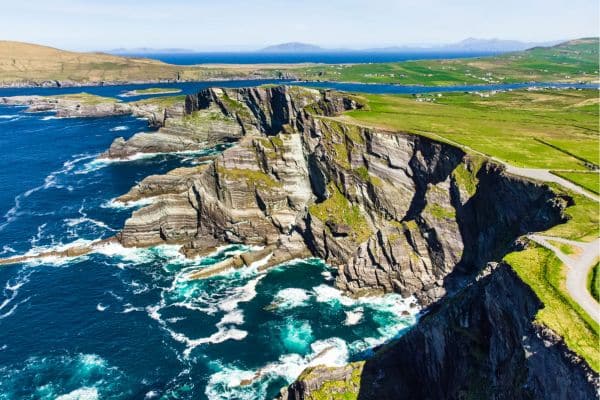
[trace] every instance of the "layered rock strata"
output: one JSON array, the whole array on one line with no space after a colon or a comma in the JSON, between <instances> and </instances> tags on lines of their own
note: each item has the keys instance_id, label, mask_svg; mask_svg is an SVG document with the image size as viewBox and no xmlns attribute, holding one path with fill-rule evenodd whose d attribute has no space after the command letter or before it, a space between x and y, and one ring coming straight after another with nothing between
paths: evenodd
<instances>
[{"instance_id":1,"label":"layered rock strata","mask_svg":"<svg viewBox=\"0 0 600 400\"><path fill-rule=\"evenodd\" d=\"M50 96L17 96L0 98L0 104L27 106L26 112L54 112L58 118L83 117L103 117L125 115L131 115L148 119L149 125L155 128L163 126L168 118L179 118L183 116L184 110L183 102L174 102L168 105L164 105L159 102L135 102L125 103L102 97L85 94L80 95Z\"/></svg>"},{"instance_id":2,"label":"layered rock strata","mask_svg":"<svg viewBox=\"0 0 600 400\"><path fill-rule=\"evenodd\" d=\"M562 220L562 211L568 200L557 197L548 187L507 175L501 166L467 155L459 149L423 137L355 126L335 118L343 110L360 107L360 99L331 92L285 87L267 87L231 90L209 89L186 99L186 115L202 115L202 120L219 121L216 125L201 123L195 133L180 133L188 140L212 142L238 137L238 143L199 169L142 182L125 197L155 196L153 204L135 212L124 227L119 239L127 246L149 246L165 242L183 244L185 253L189 255L204 251L204 247L230 243L271 246L290 255L309 253L339 267L338 286L355 294L396 291L404 295L417 295L424 305L438 299L489 261L498 259L521 234L548 228Z\"/></svg>"}]
</instances>

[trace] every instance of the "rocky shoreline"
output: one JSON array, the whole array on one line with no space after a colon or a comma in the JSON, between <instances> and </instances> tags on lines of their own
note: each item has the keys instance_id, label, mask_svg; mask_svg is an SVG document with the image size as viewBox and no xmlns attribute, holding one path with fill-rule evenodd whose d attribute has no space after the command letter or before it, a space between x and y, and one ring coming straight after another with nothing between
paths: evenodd
<instances>
[{"instance_id":1,"label":"rocky shoreline","mask_svg":"<svg viewBox=\"0 0 600 400\"><path fill-rule=\"evenodd\" d=\"M9 105L28 106L26 112L32 113L39 112L54 112L57 118L89 117L93 118L126 115L130 115L148 119L149 126L155 128L163 126L166 118L182 117L184 112L183 102L175 102L169 105L163 105L159 103L143 102L133 102L127 103L119 102L109 98L84 94L82 95L48 96L22 96L0 97L0 105Z\"/></svg>"},{"instance_id":2,"label":"rocky shoreline","mask_svg":"<svg viewBox=\"0 0 600 400\"><path fill-rule=\"evenodd\" d=\"M85 81L83 82L64 80L26 81L0 82L0 89L9 88L17 88L21 89L28 88L58 88L79 87L83 88L87 87L110 86L133 85L166 84L204 82L242 81L247 80L258 80L262 79L287 81L288 80L295 80L299 79L295 75L284 72L278 76L274 76L271 74L255 74L235 76L219 77L206 77L200 81L196 80L180 79L165 79L143 80L121 81Z\"/></svg>"},{"instance_id":3,"label":"rocky shoreline","mask_svg":"<svg viewBox=\"0 0 600 400\"><path fill-rule=\"evenodd\" d=\"M319 257L338 269L335 285L353 295L396 292L404 296L414 295L428 311L418 324L398 340L382 347L371 360L337 369L322 367L306 372L281 395L288 399L318 399L323 387L332 392L353 390L354 399L434 398L560 398L568 387L570 399L591 398L598 376L548 332L535 325L534 314L542 305L532 291L505 265L496 263L508 252L525 245L519 238L526 233L544 230L565 221L564 210L573 200L557 194L547 186L508 174L502 166L443 143L415 135L356 126L336 117L344 111L365 107L360 97L328 91L282 86L233 89L208 89L186 97L185 103L161 113L145 109L126 111L150 115L159 131L116 139L102 158L125 159L137 153L192 151L227 142L237 143L198 167L179 168L166 174L147 177L118 200L124 202L152 198L151 204L135 211L116 238L124 247L147 247L165 243L181 245L181 253L193 258L224 244L239 243L259 248L202 271L191 273L188 279L203 279L232 268L258 264L262 269L297 258ZM65 103L47 103L35 98L30 105L34 109L53 106L61 115L77 115L81 109ZM126 112L115 103L111 112Z\"/></svg>"}]
</instances>

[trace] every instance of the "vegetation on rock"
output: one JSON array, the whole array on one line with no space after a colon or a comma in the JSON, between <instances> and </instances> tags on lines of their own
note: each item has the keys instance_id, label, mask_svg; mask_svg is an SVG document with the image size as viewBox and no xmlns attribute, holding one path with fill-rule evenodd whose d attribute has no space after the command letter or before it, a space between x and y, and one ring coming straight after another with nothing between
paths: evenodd
<instances>
[{"instance_id":1,"label":"vegetation on rock","mask_svg":"<svg viewBox=\"0 0 600 400\"><path fill-rule=\"evenodd\" d=\"M561 261L549 250L532 244L528 249L518 252L513 252L505 257L505 261L508 262L526 284L530 286L545 306L537 313L536 320L551 329L563 338L568 347L578 354L582 356L595 371L600 371L600 361L598 349L599 333L599 326L569 295L565 286L565 268Z\"/></svg>"}]
</instances>

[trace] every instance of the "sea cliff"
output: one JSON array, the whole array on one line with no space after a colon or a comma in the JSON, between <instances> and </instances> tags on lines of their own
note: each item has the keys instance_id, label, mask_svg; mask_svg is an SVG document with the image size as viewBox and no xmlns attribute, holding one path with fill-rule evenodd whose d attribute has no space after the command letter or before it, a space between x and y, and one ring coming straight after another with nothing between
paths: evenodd
<instances>
[{"instance_id":1,"label":"sea cliff","mask_svg":"<svg viewBox=\"0 0 600 400\"><path fill-rule=\"evenodd\" d=\"M156 124L158 131L115 140L102 158L125 159L139 153L194 151L221 143L236 143L217 156L201 160L202 164L146 178L117 200L123 202L150 199L151 204L135 211L116 238L125 247L146 247L165 243L181 245L181 252L190 258L205 254L220 245L238 243L260 247L214 267L189 274L188 279L204 279L231 268L255 265L262 269L297 258L316 256L337 268L336 286L356 296L390 292L416 297L426 310L417 325L400 338L378 349L372 358L340 368L318 367L305 371L281 396L288 399L354 398L366 399L561 398L585 399L594 396L598 377L585 362L571 352L554 333L535 322L535 313L543 306L532 290L501 259L508 253L528 245L521 237L530 232L541 231L566 221L565 210L574 200L545 185L508 174L503 166L450 145L410 133L386 131L352 124L339 115L345 111L367 107L360 97L342 93L283 86L236 89L208 89L187 97L175 112L163 112Z\"/></svg>"}]
</instances>

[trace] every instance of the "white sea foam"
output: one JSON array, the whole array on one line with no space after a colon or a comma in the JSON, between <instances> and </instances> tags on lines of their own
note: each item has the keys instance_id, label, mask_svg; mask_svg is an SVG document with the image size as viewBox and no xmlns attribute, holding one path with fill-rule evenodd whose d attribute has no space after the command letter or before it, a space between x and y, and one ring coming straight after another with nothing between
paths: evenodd
<instances>
[{"instance_id":1,"label":"white sea foam","mask_svg":"<svg viewBox=\"0 0 600 400\"><path fill-rule=\"evenodd\" d=\"M156 391L152 390L148 392L147 392L144 397L146 399L151 399L156 398L160 396L160 393Z\"/></svg>"},{"instance_id":2,"label":"white sea foam","mask_svg":"<svg viewBox=\"0 0 600 400\"><path fill-rule=\"evenodd\" d=\"M144 311L146 310L142 307L135 307L130 304L126 304L124 307L123 311L121 313L125 314L136 311Z\"/></svg>"},{"instance_id":3,"label":"white sea foam","mask_svg":"<svg viewBox=\"0 0 600 400\"><path fill-rule=\"evenodd\" d=\"M172 338L177 341L186 345L186 347L183 353L184 358L188 358L193 350L197 347L203 344L216 344L224 342L228 340L242 340L247 337L248 332L234 328L219 327L218 331L208 337L192 339L182 333L176 332L168 328L165 329L170 333Z\"/></svg>"},{"instance_id":4,"label":"white sea foam","mask_svg":"<svg viewBox=\"0 0 600 400\"><path fill-rule=\"evenodd\" d=\"M231 366L221 366L220 370L212 375L209 379L205 393L210 400L252 400L260 398L266 398L269 383L280 377L290 384L308 366L320 365L337 366L344 365L348 360L348 350L345 342L338 338L330 338L325 340L316 341L311 346L311 353L304 357L298 354L283 354L277 361L267 364L263 367L256 370L244 370Z\"/></svg>"},{"instance_id":5,"label":"white sea foam","mask_svg":"<svg viewBox=\"0 0 600 400\"><path fill-rule=\"evenodd\" d=\"M0 314L0 320L4 319L10 316L14 313L18 306L18 304L15 304L14 306L5 313L4 314Z\"/></svg>"},{"instance_id":6,"label":"white sea foam","mask_svg":"<svg viewBox=\"0 0 600 400\"><path fill-rule=\"evenodd\" d=\"M116 163L128 162L152 158L162 155L174 155L178 156L193 155L201 156L206 155L213 153L211 150L203 149L199 149L195 150L187 150L167 152L139 152L129 155L128 157L116 159L110 158L99 158L94 161L105 164Z\"/></svg>"},{"instance_id":7,"label":"white sea foam","mask_svg":"<svg viewBox=\"0 0 600 400\"><path fill-rule=\"evenodd\" d=\"M122 209L135 208L146 206L151 204L157 199L154 197L143 198L138 200L125 202L121 202L114 199L111 200L102 204L101 207L106 208Z\"/></svg>"},{"instance_id":8,"label":"white sea foam","mask_svg":"<svg viewBox=\"0 0 600 400\"><path fill-rule=\"evenodd\" d=\"M107 306L100 304L102 303L98 303L96 307L96 310L100 312L102 312L106 310L106 309L110 307L111 306Z\"/></svg>"},{"instance_id":9,"label":"white sea foam","mask_svg":"<svg viewBox=\"0 0 600 400\"><path fill-rule=\"evenodd\" d=\"M344 295L341 291L337 289L332 286L325 284L323 284L312 288L316 297L317 302L325 303L329 303L333 304L338 303L345 306L351 306L357 302L353 299Z\"/></svg>"},{"instance_id":10,"label":"white sea foam","mask_svg":"<svg viewBox=\"0 0 600 400\"><path fill-rule=\"evenodd\" d=\"M44 121L60 119L62 118L55 116L44 116L46 117L42 117L41 120Z\"/></svg>"},{"instance_id":11,"label":"white sea foam","mask_svg":"<svg viewBox=\"0 0 600 400\"><path fill-rule=\"evenodd\" d=\"M136 264L138 264L152 261L157 255L160 255L161 251L166 252L172 252L177 254L181 257L184 257L178 253L180 246L178 245L162 245L147 249L145 248L130 248L122 246L120 243L112 241L95 247L93 252L110 257L117 257L124 261L130 262Z\"/></svg>"},{"instance_id":12,"label":"white sea foam","mask_svg":"<svg viewBox=\"0 0 600 400\"><path fill-rule=\"evenodd\" d=\"M260 280L265 277L265 275L261 275L251 280L245 285L239 288L236 288L235 292L230 296L221 302L219 303L218 307L223 311L230 312L237 308L238 304L244 302L248 302L252 300L257 294L256 287Z\"/></svg>"},{"instance_id":13,"label":"white sea foam","mask_svg":"<svg viewBox=\"0 0 600 400\"><path fill-rule=\"evenodd\" d=\"M289 352L303 354L307 351L314 339L312 327L309 321L296 320L288 318L280 333L281 340L284 346Z\"/></svg>"},{"instance_id":14,"label":"white sea foam","mask_svg":"<svg viewBox=\"0 0 600 400\"><path fill-rule=\"evenodd\" d=\"M125 398L130 396L130 389L125 375L113 366L109 366L105 360L94 354L66 354L59 356L37 357L30 357L17 368L0 367L0 379L3 383L1 398L21 398L23 382L36 382L35 398L70 400L75 399L84 400L102 398Z\"/></svg>"},{"instance_id":15,"label":"white sea foam","mask_svg":"<svg viewBox=\"0 0 600 400\"><path fill-rule=\"evenodd\" d=\"M67 394L59 395L55 400L95 400L99 399L98 389L94 387L84 387L75 390Z\"/></svg>"},{"instance_id":16,"label":"white sea foam","mask_svg":"<svg viewBox=\"0 0 600 400\"><path fill-rule=\"evenodd\" d=\"M218 322L216 326L219 327L224 326L230 324L238 325L242 325L244 322L244 315L242 311L243 310L240 310L236 309L225 314L219 322Z\"/></svg>"},{"instance_id":17,"label":"white sea foam","mask_svg":"<svg viewBox=\"0 0 600 400\"><path fill-rule=\"evenodd\" d=\"M0 232L8 225L17 219L18 216L21 215L22 201L26 198L39 191L51 188L58 188L56 189L64 188L68 190L72 190L72 186L64 187L58 183L58 176L70 173L76 166L80 162L95 156L86 154L77 154L74 158L63 163L63 166L59 169L49 174L44 180L43 184L28 190L18 195L14 199L14 206L7 211L4 216L5 222L0 224Z\"/></svg>"},{"instance_id":18,"label":"white sea foam","mask_svg":"<svg viewBox=\"0 0 600 400\"><path fill-rule=\"evenodd\" d=\"M13 248L7 245L3 245L2 249L2 253L1 251L0 254L15 253L16 253L16 250Z\"/></svg>"},{"instance_id":19,"label":"white sea foam","mask_svg":"<svg viewBox=\"0 0 600 400\"><path fill-rule=\"evenodd\" d=\"M98 159L94 159L94 160L88 162L83 165L82 167L73 172L78 175L83 175L91 173L106 167L108 166L108 163L104 161Z\"/></svg>"},{"instance_id":20,"label":"white sea foam","mask_svg":"<svg viewBox=\"0 0 600 400\"><path fill-rule=\"evenodd\" d=\"M345 325L350 326L355 325L359 323L363 317L364 309L361 307L358 308L352 311L345 311L346 317L346 319L344 323Z\"/></svg>"},{"instance_id":21,"label":"white sea foam","mask_svg":"<svg viewBox=\"0 0 600 400\"><path fill-rule=\"evenodd\" d=\"M60 243L44 246L39 246L33 245L32 248L22 255L25 257L36 257L26 261L25 263L32 266L43 264L47 264L57 266L61 266L69 263L76 259L84 258L87 255L83 255L71 257L52 255L41 256L41 254L50 253L58 253L65 252L68 248L83 247L90 247L98 240L89 240L80 238L72 242L66 243Z\"/></svg>"},{"instance_id":22,"label":"white sea foam","mask_svg":"<svg viewBox=\"0 0 600 400\"><path fill-rule=\"evenodd\" d=\"M124 125L120 125L115 127L114 127L109 130L112 132L121 131L125 131L129 129L129 127Z\"/></svg>"},{"instance_id":23,"label":"white sea foam","mask_svg":"<svg viewBox=\"0 0 600 400\"><path fill-rule=\"evenodd\" d=\"M306 305L308 300L310 299L310 294L306 290L297 288L287 288L279 291L275 296L273 303L275 305L280 309L284 309L284 310Z\"/></svg>"},{"instance_id":24,"label":"white sea foam","mask_svg":"<svg viewBox=\"0 0 600 400\"><path fill-rule=\"evenodd\" d=\"M114 231L116 230L112 228L105 224L104 222L90 218L86 216L81 216L83 217L76 218L72 218L64 219L64 221L68 227L75 227L79 225L88 223L110 231Z\"/></svg>"}]
</instances>

